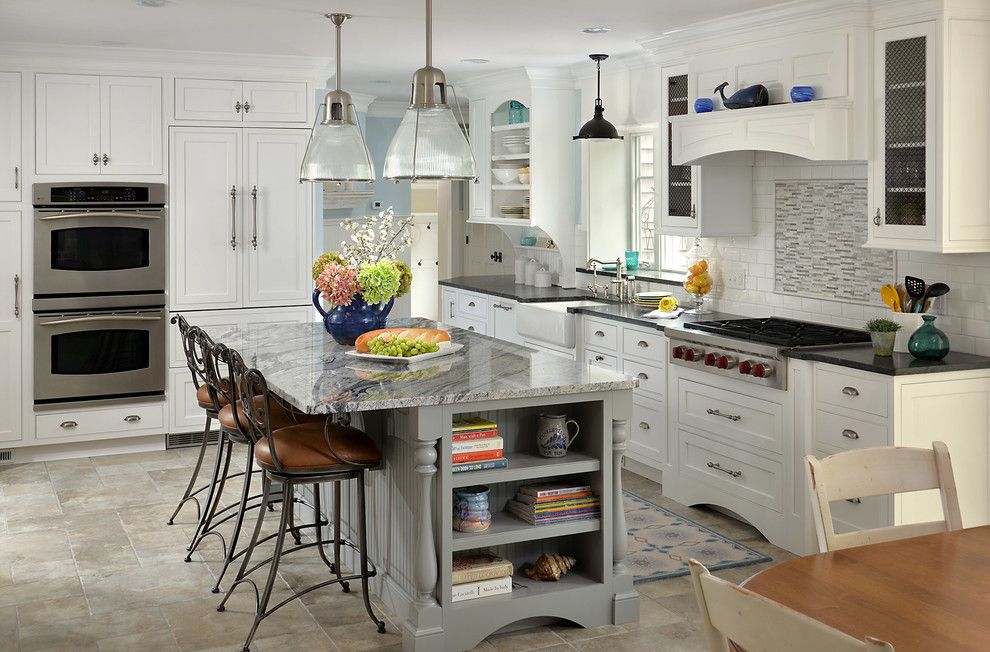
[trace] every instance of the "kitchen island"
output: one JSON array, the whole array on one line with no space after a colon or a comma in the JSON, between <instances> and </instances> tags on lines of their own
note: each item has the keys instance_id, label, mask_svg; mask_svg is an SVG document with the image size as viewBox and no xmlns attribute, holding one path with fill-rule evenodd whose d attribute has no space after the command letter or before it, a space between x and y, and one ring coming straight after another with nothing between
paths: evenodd
<instances>
[{"instance_id":1,"label":"kitchen island","mask_svg":"<svg viewBox=\"0 0 990 652\"><path fill-rule=\"evenodd\" d=\"M623 561L627 548L620 473L636 381L612 372L454 328L449 329L452 340L465 346L456 354L409 365L371 362L344 355L350 348L336 344L318 323L273 326L259 329L205 327L211 338L239 351L247 365L262 370L273 393L306 414L347 415L379 443L383 454L382 468L368 474L370 555L379 570L372 587L403 623L403 650L451 651L469 649L494 632L563 620L587 627L638 620L639 599ZM601 517L532 527L501 509L522 483L555 479L590 485L601 500ZM454 603L451 599L452 556L455 552L488 549L513 562L516 569L512 593ZM464 416L481 416L497 423L509 464L507 468L454 474L451 463L451 420ZM452 531L452 490L478 484L490 486L493 524L486 532L464 533ZM580 423L581 433L565 457L548 459L536 454L536 418L544 412L566 415ZM577 558L577 565L557 582L538 582L525 577L521 568L544 552L558 552ZM354 541L355 497L344 491L342 535ZM394 320L393 326L435 327L434 321Z\"/></svg>"}]
</instances>

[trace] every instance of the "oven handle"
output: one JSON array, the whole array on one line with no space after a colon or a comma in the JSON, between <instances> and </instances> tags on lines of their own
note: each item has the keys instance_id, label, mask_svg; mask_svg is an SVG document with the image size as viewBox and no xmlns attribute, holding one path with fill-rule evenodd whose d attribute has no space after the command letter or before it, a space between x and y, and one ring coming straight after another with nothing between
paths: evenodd
<instances>
[{"instance_id":1,"label":"oven handle","mask_svg":"<svg viewBox=\"0 0 990 652\"><path fill-rule=\"evenodd\" d=\"M103 217L124 218L147 219L160 219L161 215L157 212L141 213L127 213L105 212L93 212L91 213L61 213L37 218L41 221L46 221L83 218Z\"/></svg>"},{"instance_id":2,"label":"oven handle","mask_svg":"<svg viewBox=\"0 0 990 652\"><path fill-rule=\"evenodd\" d=\"M46 322L38 322L42 326L54 326L58 325L97 322L137 321L160 321L163 317L141 316L111 315L104 315L102 316L93 316L63 319Z\"/></svg>"}]
</instances>

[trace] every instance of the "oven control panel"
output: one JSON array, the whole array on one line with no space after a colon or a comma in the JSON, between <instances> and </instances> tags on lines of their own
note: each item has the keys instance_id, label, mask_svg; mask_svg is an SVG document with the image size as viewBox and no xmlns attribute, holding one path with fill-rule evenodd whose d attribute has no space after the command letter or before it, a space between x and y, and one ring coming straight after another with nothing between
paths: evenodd
<instances>
[{"instance_id":1,"label":"oven control panel","mask_svg":"<svg viewBox=\"0 0 990 652\"><path fill-rule=\"evenodd\" d=\"M785 380L784 363L772 357L716 346L707 346L703 344L671 339L669 345L669 360L674 364L776 388L782 388Z\"/></svg>"}]
</instances>

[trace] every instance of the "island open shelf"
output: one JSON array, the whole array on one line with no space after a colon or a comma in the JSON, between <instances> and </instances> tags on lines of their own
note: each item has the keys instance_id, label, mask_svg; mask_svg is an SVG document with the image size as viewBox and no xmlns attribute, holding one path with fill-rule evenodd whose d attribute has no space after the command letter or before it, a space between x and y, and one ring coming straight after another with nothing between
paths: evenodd
<instances>
[{"instance_id":1,"label":"island open shelf","mask_svg":"<svg viewBox=\"0 0 990 652\"><path fill-rule=\"evenodd\" d=\"M562 523L542 525L531 525L506 511L501 511L493 515L492 525L486 531L477 533L453 532L452 551L458 551L565 536L573 534L597 531L601 529L601 518L591 518Z\"/></svg>"}]
</instances>

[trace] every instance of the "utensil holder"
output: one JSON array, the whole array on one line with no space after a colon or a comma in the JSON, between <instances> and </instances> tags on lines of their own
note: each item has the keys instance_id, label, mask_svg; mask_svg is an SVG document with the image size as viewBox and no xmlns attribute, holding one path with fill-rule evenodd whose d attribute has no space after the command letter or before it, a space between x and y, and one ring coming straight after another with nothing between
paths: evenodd
<instances>
[{"instance_id":1,"label":"utensil holder","mask_svg":"<svg viewBox=\"0 0 990 652\"><path fill-rule=\"evenodd\" d=\"M912 334L923 325L923 313L902 313L892 312L886 317L902 326L897 332L894 344L894 352L903 353L908 353L908 342Z\"/></svg>"}]
</instances>

